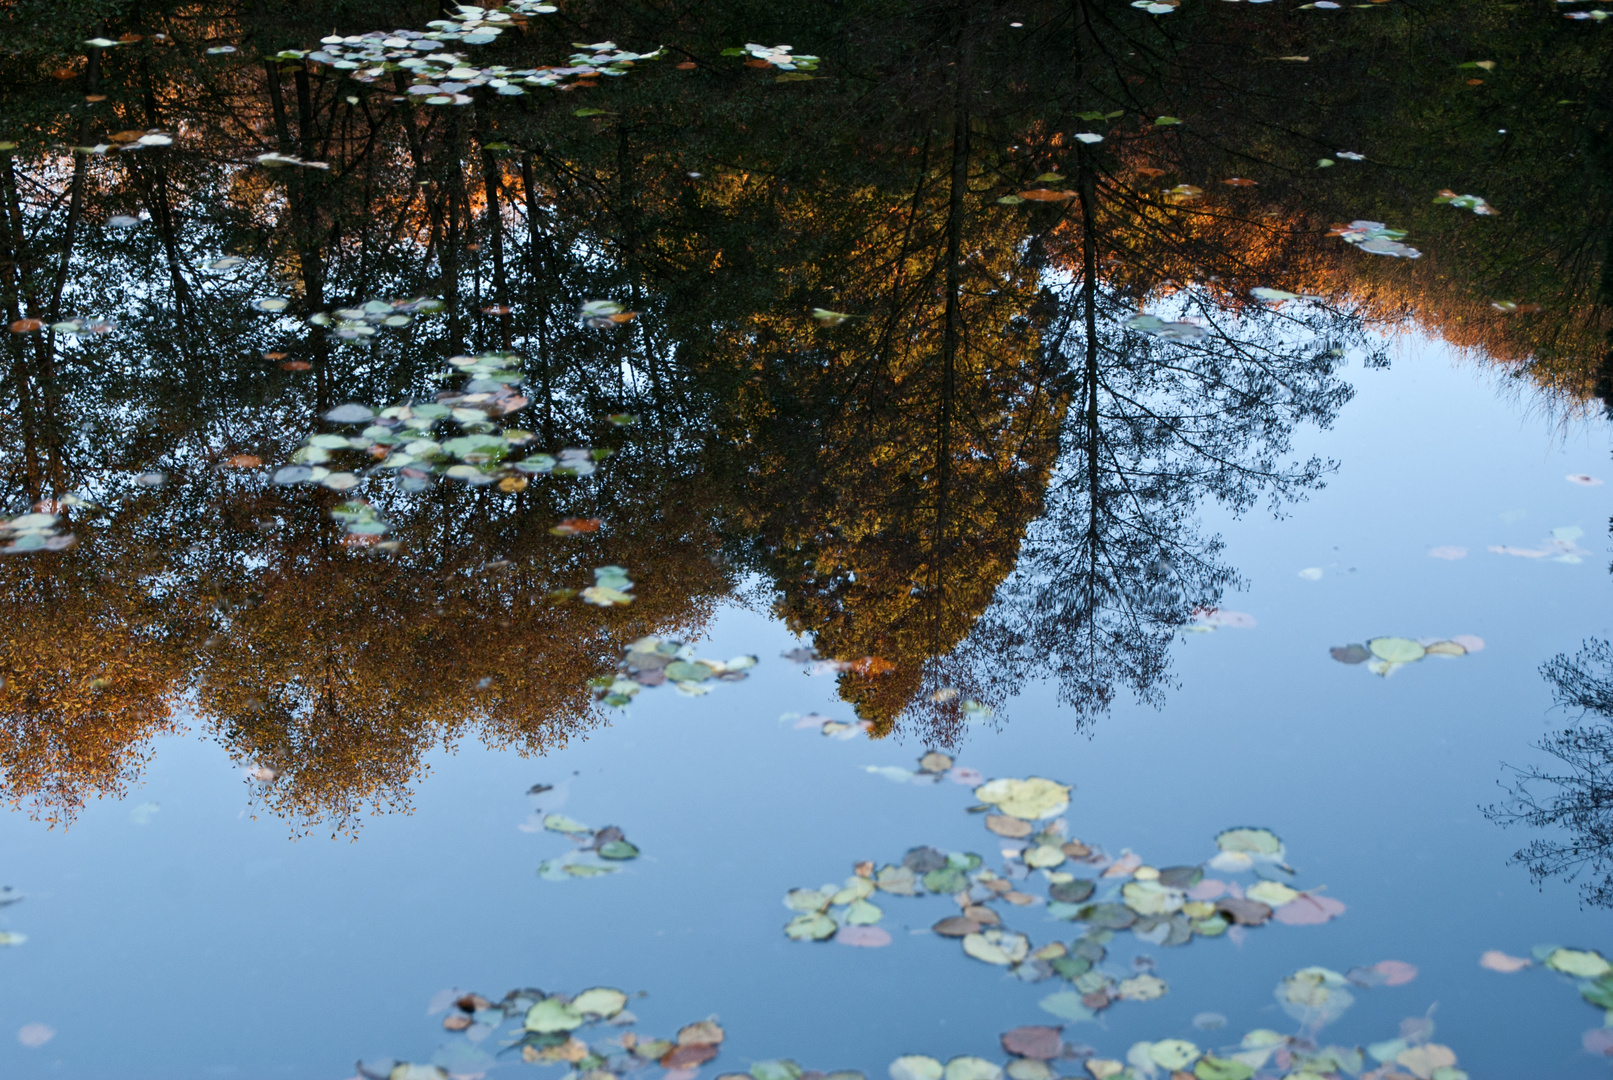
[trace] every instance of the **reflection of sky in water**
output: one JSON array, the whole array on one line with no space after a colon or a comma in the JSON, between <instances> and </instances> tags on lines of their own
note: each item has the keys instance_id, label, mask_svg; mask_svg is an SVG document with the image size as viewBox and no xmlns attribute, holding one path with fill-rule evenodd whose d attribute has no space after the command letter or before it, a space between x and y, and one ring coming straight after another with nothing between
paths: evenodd
<instances>
[{"instance_id":1,"label":"reflection of sky in water","mask_svg":"<svg viewBox=\"0 0 1613 1080\"><path fill-rule=\"evenodd\" d=\"M240 773L209 741L164 739L143 782L121 806L94 805L65 833L10 815L3 821L4 879L30 895L0 913L0 929L27 933L28 943L2 952L0 1074L18 1077L347 1077L355 1057L427 1058L441 1035L426 1002L450 985L496 997L519 985L571 992L600 984L650 994L631 1003L645 1033L664 1036L714 1011L729 1032L713 1075L776 1056L878 1076L901 1053L1001 1055L999 1031L1051 1021L1035 1004L1061 984L1023 984L920 931L956 909L945 898L881 898L891 947L859 949L787 941L785 890L844 879L855 861L895 862L911 846L993 852L966 787L891 784L866 766L912 766L923 746L824 738L778 718L787 711L853 719L826 679L777 658L796 640L760 614L727 608L700 654L763 656L751 679L690 700L663 689L642 694L625 716L543 760L490 752L471 742L434 755L411 814L372 819L357 838L288 840L282 820L251 817ZM1037 685L1012 702L998 732L972 732L956 760L989 776L1049 775L1077 785L1067 817L1073 836L1162 865L1207 859L1221 828L1260 824L1281 833L1301 882L1346 902L1347 915L1322 927L1273 926L1176 950L1115 941L1113 956L1152 955L1172 990L1157 1003L1122 1003L1065 1034L1118 1058L1134 1040L1178 1037L1216 1044L1189 1021L1207 1010L1227 1015L1229 1041L1255 1026L1292 1030L1271 995L1279 980L1305 964L1347 968L1393 958L1419 966L1412 983L1366 990L1322 1039L1351 1045L1393 1037L1400 1019L1436 1008L1437 1035L1476 1077L1601 1075L1579 1040L1601 1017L1549 973L1492 974L1476 964L1487 948L1523 955L1536 943L1604 946L1605 914L1579 911L1573 885L1551 882L1538 892L1507 858L1527 837L1489 825L1477 808L1498 798L1502 762L1527 763L1551 702L1537 665L1608 629L1603 490L1563 479L1610 468L1600 424L1554 433L1553 422L1440 354L1407 350L1391 372L1351 372L1359 391L1333 432L1305 435L1301 448L1340 457L1344 469L1284 523L1257 514L1222 529L1251 589L1226 599L1259 625L1191 635L1174 649L1181 684L1159 712L1122 702L1085 736ZM619 824L644 854L611 878L540 882L535 867L570 847L558 834L524 831L532 783L569 784L564 813L592 825ZM1414 663L1384 679L1329 659L1328 648L1385 635L1423 637L1481 636L1482 653ZM1530 548L1563 527L1579 527L1583 562L1505 556L1490 545ZM1076 927L1002 904L1006 923L1040 943L1073 938ZM33 1022L59 1032L40 1049L26 1049L10 1034ZM1429 558L1439 548L1467 548L1465 558Z\"/></svg>"}]
</instances>

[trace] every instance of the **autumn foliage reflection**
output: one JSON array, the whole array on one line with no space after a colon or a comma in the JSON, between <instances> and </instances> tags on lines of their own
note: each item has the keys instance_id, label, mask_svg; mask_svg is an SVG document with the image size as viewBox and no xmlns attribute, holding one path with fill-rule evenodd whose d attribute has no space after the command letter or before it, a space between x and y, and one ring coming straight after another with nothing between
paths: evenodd
<instances>
[{"instance_id":1,"label":"autumn foliage reflection","mask_svg":"<svg viewBox=\"0 0 1613 1080\"><path fill-rule=\"evenodd\" d=\"M311 47L301 9L61 6L19 59L33 82L1 90L12 130L0 131L0 286L7 320L45 328L6 335L0 372L0 474L18 509L73 490L105 510L78 523L79 547L0 561L3 790L55 815L129 782L155 736L189 708L240 763L265 770L264 805L306 827L403 805L429 751L467 737L537 753L598 722L587 687L641 633L689 637L745 576L824 657L881 661L844 671L839 690L881 735L907 729L944 743L958 736L964 698L1002 705L1027 681L1048 677L1085 719L1103 713L1119 688L1158 701L1178 625L1239 580L1197 518L1204 503L1277 509L1323 484L1331 463L1292 456L1295 430L1330 423L1349 396L1341 365L1382 360L1382 335L1413 320L1577 403L1608 382L1597 201L1521 182L1541 161L1575 158L1581 123L1565 112L1540 121L1525 151L1469 160L1426 148L1491 137L1487 108L1408 60L1445 34L1505 37L1483 5L1456 2L1423 23L1388 9L1339 33L1293 94L1293 27L1245 4L1162 17L1081 1L1065 4L927 6L573 5L472 50L479 63L550 66L584 40L675 44L681 63L643 62L621 77L440 107L424 104L402 69L361 82L332 65L277 52ZM521 353L531 402L517 417L537 445L615 450L586 481L538 477L522 491L443 484L409 493L373 476L349 494L268 482L307 433L352 434L320 418L335 404L431 400L448 356L491 348ZM348 342L307 323L308 316L377 298L441 296L443 315ZM1325 234L1336 219L1391 217L1427 254L1415 264L1366 255ZM819 77L782 83L721 50L764 37L827 57ZM631 608L598 610L561 597L607 563L629 567L639 585ZM396 550L352 546L327 511L358 494L388 520ZM1423 192L1468 182L1506 208L1497 220L1464 219ZM413 5L344 6L353 32L418 23ZM1204 339L1150 337L1129 321L1140 310L1197 322ZM577 318L580 304L604 298L637 315L604 328ZM599 518L598 533L555 537L549 528L567 517ZM105 334L50 329L75 315L115 321ZM1333 154L1344 144L1369 147L1398 171ZM1306 303L1262 303L1255 287L1305 293ZM264 152L325 166L260 167Z\"/></svg>"}]
</instances>

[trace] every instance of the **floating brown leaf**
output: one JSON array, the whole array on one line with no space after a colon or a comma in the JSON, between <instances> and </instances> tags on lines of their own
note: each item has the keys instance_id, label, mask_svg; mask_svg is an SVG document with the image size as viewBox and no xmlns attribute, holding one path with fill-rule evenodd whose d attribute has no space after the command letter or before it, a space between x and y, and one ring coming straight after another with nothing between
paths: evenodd
<instances>
[{"instance_id":1,"label":"floating brown leaf","mask_svg":"<svg viewBox=\"0 0 1613 1080\"><path fill-rule=\"evenodd\" d=\"M988 830L1000 836L1016 839L1028 836L1034 831L1035 827L1031 822L1004 815L988 815L985 820L985 824Z\"/></svg>"},{"instance_id":2,"label":"floating brown leaf","mask_svg":"<svg viewBox=\"0 0 1613 1080\"><path fill-rule=\"evenodd\" d=\"M1217 902L1217 911L1228 916L1238 925L1257 926L1261 925L1271 918L1273 909L1266 904L1245 898L1225 898Z\"/></svg>"},{"instance_id":3,"label":"floating brown leaf","mask_svg":"<svg viewBox=\"0 0 1613 1080\"><path fill-rule=\"evenodd\" d=\"M1003 1048L1009 1054L1046 1061L1058 1057L1062 1050L1061 1027L1045 1026L1021 1026L1004 1033L1000 1037Z\"/></svg>"},{"instance_id":4,"label":"floating brown leaf","mask_svg":"<svg viewBox=\"0 0 1613 1080\"><path fill-rule=\"evenodd\" d=\"M969 918L961 916L951 916L941 920L932 927L932 931L942 936L961 938L973 933L978 933L981 929L981 924Z\"/></svg>"}]
</instances>

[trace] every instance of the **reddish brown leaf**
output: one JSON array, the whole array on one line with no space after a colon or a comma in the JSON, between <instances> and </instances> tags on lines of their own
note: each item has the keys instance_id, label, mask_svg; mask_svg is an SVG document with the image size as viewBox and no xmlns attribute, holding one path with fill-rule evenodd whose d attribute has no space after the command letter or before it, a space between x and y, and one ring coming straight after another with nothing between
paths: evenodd
<instances>
[{"instance_id":1,"label":"reddish brown leaf","mask_svg":"<svg viewBox=\"0 0 1613 1080\"><path fill-rule=\"evenodd\" d=\"M660 1059L660 1064L667 1069L688 1069L697 1067L715 1058L719 1051L717 1045L700 1043L692 1043L676 1047Z\"/></svg>"},{"instance_id":2,"label":"reddish brown leaf","mask_svg":"<svg viewBox=\"0 0 1613 1080\"><path fill-rule=\"evenodd\" d=\"M1008 1054L1047 1061L1056 1058L1062 1051L1061 1027L1047 1026L1022 1026L1001 1034L1001 1044Z\"/></svg>"},{"instance_id":3,"label":"reddish brown leaf","mask_svg":"<svg viewBox=\"0 0 1613 1080\"><path fill-rule=\"evenodd\" d=\"M981 924L972 919L961 916L951 916L941 920L932 927L933 931L941 936L961 938L972 933L978 933L981 928Z\"/></svg>"},{"instance_id":4,"label":"reddish brown leaf","mask_svg":"<svg viewBox=\"0 0 1613 1080\"><path fill-rule=\"evenodd\" d=\"M1248 926L1260 926L1272 917L1273 910L1269 905L1245 898L1229 898L1218 901L1217 911L1227 916L1236 924Z\"/></svg>"}]
</instances>

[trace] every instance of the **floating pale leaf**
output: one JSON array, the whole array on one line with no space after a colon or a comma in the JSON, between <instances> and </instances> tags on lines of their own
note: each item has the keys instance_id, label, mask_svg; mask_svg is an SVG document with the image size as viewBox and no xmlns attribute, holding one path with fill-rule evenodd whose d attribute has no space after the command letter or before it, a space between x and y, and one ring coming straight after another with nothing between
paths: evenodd
<instances>
[{"instance_id":1,"label":"floating pale leaf","mask_svg":"<svg viewBox=\"0 0 1613 1080\"><path fill-rule=\"evenodd\" d=\"M1533 963L1530 959L1512 956L1498 950L1489 950L1482 954L1479 961L1480 966L1486 969L1502 973L1514 973L1528 967Z\"/></svg>"},{"instance_id":2,"label":"floating pale leaf","mask_svg":"<svg viewBox=\"0 0 1613 1080\"><path fill-rule=\"evenodd\" d=\"M891 1080L942 1080L945 1069L940 1061L932 1057L921 1055L907 1055L894 1060L888 1069Z\"/></svg>"}]
</instances>

